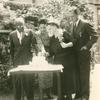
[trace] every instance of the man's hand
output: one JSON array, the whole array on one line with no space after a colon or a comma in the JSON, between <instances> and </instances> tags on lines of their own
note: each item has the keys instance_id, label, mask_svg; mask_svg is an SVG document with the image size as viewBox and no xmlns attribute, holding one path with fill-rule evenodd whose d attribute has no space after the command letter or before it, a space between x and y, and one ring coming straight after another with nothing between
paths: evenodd
<instances>
[{"instance_id":1,"label":"man's hand","mask_svg":"<svg viewBox=\"0 0 100 100\"><path fill-rule=\"evenodd\" d=\"M81 48L81 52L83 50L87 50L87 48L88 47L84 46Z\"/></svg>"}]
</instances>

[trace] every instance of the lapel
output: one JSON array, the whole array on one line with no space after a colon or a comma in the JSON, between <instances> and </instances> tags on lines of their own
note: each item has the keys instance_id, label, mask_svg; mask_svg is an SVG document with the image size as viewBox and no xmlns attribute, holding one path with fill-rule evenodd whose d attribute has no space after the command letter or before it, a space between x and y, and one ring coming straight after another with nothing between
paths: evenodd
<instances>
[{"instance_id":1,"label":"lapel","mask_svg":"<svg viewBox=\"0 0 100 100\"><path fill-rule=\"evenodd\" d=\"M26 36L24 32L22 35L21 45L22 44L23 44Z\"/></svg>"},{"instance_id":2,"label":"lapel","mask_svg":"<svg viewBox=\"0 0 100 100\"><path fill-rule=\"evenodd\" d=\"M21 46L25 37L25 33L22 33L22 35L21 44L17 33L17 30L15 34L16 40Z\"/></svg>"},{"instance_id":3,"label":"lapel","mask_svg":"<svg viewBox=\"0 0 100 100\"><path fill-rule=\"evenodd\" d=\"M15 43L16 44L21 45L25 42L25 40L29 37L29 33L30 32L26 31L25 32L22 36L21 44L20 43L17 33L17 30L15 30L13 35L13 39Z\"/></svg>"},{"instance_id":4,"label":"lapel","mask_svg":"<svg viewBox=\"0 0 100 100\"><path fill-rule=\"evenodd\" d=\"M22 33L22 41L25 37L25 33Z\"/></svg>"},{"instance_id":5,"label":"lapel","mask_svg":"<svg viewBox=\"0 0 100 100\"><path fill-rule=\"evenodd\" d=\"M17 33L17 31L15 31L14 37L14 41L20 45L20 43Z\"/></svg>"},{"instance_id":6,"label":"lapel","mask_svg":"<svg viewBox=\"0 0 100 100\"><path fill-rule=\"evenodd\" d=\"M73 29L74 34L79 36L80 38L82 35L82 30L83 24L81 20L79 20L79 22L76 28L75 26Z\"/></svg>"},{"instance_id":7,"label":"lapel","mask_svg":"<svg viewBox=\"0 0 100 100\"><path fill-rule=\"evenodd\" d=\"M23 44L29 36L29 31L28 30L24 30L24 33L22 35L22 43L20 44Z\"/></svg>"}]
</instances>

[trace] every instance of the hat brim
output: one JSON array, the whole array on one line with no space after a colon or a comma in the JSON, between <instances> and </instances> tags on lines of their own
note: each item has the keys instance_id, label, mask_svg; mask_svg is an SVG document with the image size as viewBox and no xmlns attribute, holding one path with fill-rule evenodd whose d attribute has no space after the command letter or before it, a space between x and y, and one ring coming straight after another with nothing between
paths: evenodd
<instances>
[{"instance_id":1,"label":"hat brim","mask_svg":"<svg viewBox=\"0 0 100 100\"><path fill-rule=\"evenodd\" d=\"M56 26L58 29L59 27L59 25L57 23L53 22L46 23L49 25Z\"/></svg>"}]
</instances>

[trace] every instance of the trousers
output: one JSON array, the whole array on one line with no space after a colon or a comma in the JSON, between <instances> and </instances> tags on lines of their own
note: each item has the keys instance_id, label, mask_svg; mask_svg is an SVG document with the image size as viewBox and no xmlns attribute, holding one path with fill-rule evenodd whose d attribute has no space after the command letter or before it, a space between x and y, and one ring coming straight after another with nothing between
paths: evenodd
<instances>
[{"instance_id":1,"label":"trousers","mask_svg":"<svg viewBox=\"0 0 100 100\"><path fill-rule=\"evenodd\" d=\"M13 88L14 92L14 96L15 100L21 100L22 95L24 95L24 92L27 98L27 100L34 100L34 74L18 74L16 75L15 73L13 76L12 74Z\"/></svg>"}]
</instances>

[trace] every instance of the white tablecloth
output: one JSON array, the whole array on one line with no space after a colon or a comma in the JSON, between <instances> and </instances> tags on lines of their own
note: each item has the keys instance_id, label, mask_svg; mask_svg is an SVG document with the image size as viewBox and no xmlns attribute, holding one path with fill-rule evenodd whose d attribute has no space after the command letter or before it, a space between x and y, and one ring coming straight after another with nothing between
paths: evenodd
<instances>
[{"instance_id":1,"label":"white tablecloth","mask_svg":"<svg viewBox=\"0 0 100 100\"><path fill-rule=\"evenodd\" d=\"M39 72L43 71L41 72L47 71L45 72L49 71L53 72L51 71L61 71L62 73L63 66L61 65L56 65L48 64L46 65L42 65L38 66L32 65L22 65L15 68L10 69L8 72L8 77L11 73L16 72L22 71L25 72L23 71L31 72L34 71L32 72L37 72L41 71Z\"/></svg>"}]
</instances>

